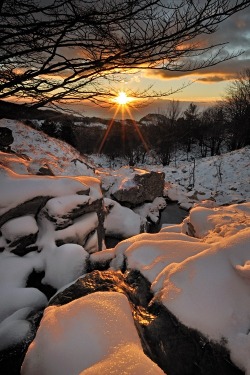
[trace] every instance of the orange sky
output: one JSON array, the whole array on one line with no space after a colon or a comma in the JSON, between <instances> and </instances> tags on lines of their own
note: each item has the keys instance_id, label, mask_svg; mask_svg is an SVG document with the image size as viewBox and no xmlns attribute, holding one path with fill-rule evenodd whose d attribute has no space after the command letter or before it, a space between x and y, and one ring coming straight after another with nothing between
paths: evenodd
<instances>
[{"instance_id":1,"label":"orange sky","mask_svg":"<svg viewBox=\"0 0 250 375\"><path fill-rule=\"evenodd\" d=\"M237 78L239 73L250 67L250 6L222 23L216 33L211 35L208 40L204 37L203 43L225 43L225 51L229 52L240 53L237 57L208 68L194 72L189 72L149 71L144 71L133 76L129 77L117 86L117 92L122 90L128 92L132 89L133 91L145 89L152 85L155 91L174 91L179 88L186 86L177 93L170 96L164 100L159 100L151 101L147 107L132 109L132 112L137 119L150 112L163 112L166 105L166 99L170 100L174 99L183 102L183 107L187 106L190 102L194 102L199 105L205 106L218 100L222 100L230 83ZM111 117L115 109L111 110L106 110L95 107L94 110L89 107L85 103L83 107L85 108L84 115L100 114L105 117Z\"/></svg>"}]
</instances>

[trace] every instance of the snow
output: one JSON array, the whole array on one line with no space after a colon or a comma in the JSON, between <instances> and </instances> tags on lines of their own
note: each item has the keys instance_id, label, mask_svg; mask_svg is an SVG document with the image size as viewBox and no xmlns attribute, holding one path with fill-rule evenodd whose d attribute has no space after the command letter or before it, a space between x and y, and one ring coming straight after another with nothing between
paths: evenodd
<instances>
[{"instance_id":1,"label":"snow","mask_svg":"<svg viewBox=\"0 0 250 375\"><path fill-rule=\"evenodd\" d=\"M162 197L156 197L152 203L146 203L134 209L134 212L138 213L143 219L144 217L144 222L146 222L146 218L149 218L151 222L156 223L158 222L160 214L160 210L164 209L166 206L167 205L165 199Z\"/></svg>"},{"instance_id":2,"label":"snow","mask_svg":"<svg viewBox=\"0 0 250 375\"><path fill-rule=\"evenodd\" d=\"M141 217L130 209L126 207L121 206L119 203L107 198L104 199L104 204L108 213L105 219L104 224L106 235L114 235L119 238L125 238L130 237L139 233L141 228Z\"/></svg>"},{"instance_id":3,"label":"snow","mask_svg":"<svg viewBox=\"0 0 250 375\"><path fill-rule=\"evenodd\" d=\"M1 227L2 235L8 240L12 242L13 241L26 235L38 233L38 227L36 221L33 216L29 215L25 215L27 216L23 216L10 220Z\"/></svg>"},{"instance_id":4,"label":"snow","mask_svg":"<svg viewBox=\"0 0 250 375\"><path fill-rule=\"evenodd\" d=\"M0 350L23 340L30 329L26 318L30 311L44 308L48 302L44 294L35 288L26 288L27 279L33 270L46 273L42 282L60 290L86 272L88 262L110 261L110 269L120 270L126 262L127 269L137 269L150 281L154 299L162 303L185 325L198 330L210 339L226 346L234 363L250 375L250 212L250 167L250 147L218 156L197 160L193 176L193 161L176 160L176 165L162 166L139 166L139 173L145 173L145 168L166 173L164 197L177 201L183 207L191 209L187 218L180 224L164 225L159 234L139 233L142 225L148 217L153 223L158 220L159 210L165 205L165 199L161 198L132 210L109 199L110 193L120 187L129 188L132 183L134 169L117 165L117 171L106 166L94 171L86 166L88 160L79 155L73 148L13 120L0 120L0 126L10 126L14 134L13 154L1 153L0 182L1 186L0 205L0 216L18 205L39 196L51 198L37 217L26 215L7 221L1 226L0 247L7 249L7 242L38 231L37 246L39 251L34 251L21 257L5 250L0 253ZM47 308L35 340L30 347L22 369L23 375L78 374L164 374L143 352L138 335L135 329L128 301L125 296L117 293L103 292L86 296L61 307L53 306ZM67 228L62 229L56 228L56 224L63 224L68 214L80 207L102 198L99 182L102 182L106 208L109 212L105 220L106 233L126 238L113 249L108 249L93 254L97 240L96 228L98 223L97 213L93 212L72 220ZM32 176L45 164L58 176ZM50 221L47 216L56 218L57 223ZM100 165L103 159L93 157ZM58 240L65 244L57 245Z\"/></svg>"},{"instance_id":5,"label":"snow","mask_svg":"<svg viewBox=\"0 0 250 375\"><path fill-rule=\"evenodd\" d=\"M0 321L1 321L18 310L27 307L31 307L35 309L39 309L45 307L47 304L47 299L44 294L35 288L22 288L8 287L4 286L0 288L1 304L0 317Z\"/></svg>"},{"instance_id":6,"label":"snow","mask_svg":"<svg viewBox=\"0 0 250 375\"><path fill-rule=\"evenodd\" d=\"M42 281L44 284L48 284L52 286L57 289L62 287L67 284L81 275L85 272L86 265L86 261L89 255L83 248L82 246L75 244L67 244L51 249L48 253L45 260L45 267L46 271L45 276Z\"/></svg>"},{"instance_id":7,"label":"snow","mask_svg":"<svg viewBox=\"0 0 250 375\"><path fill-rule=\"evenodd\" d=\"M59 239L65 241L69 242L76 241L81 244L84 245L84 241L85 237L97 227L98 223L98 218L97 213L93 212L88 214L87 214L75 219L73 224L64 229L58 230L54 232L54 239L55 241Z\"/></svg>"},{"instance_id":8,"label":"snow","mask_svg":"<svg viewBox=\"0 0 250 375\"><path fill-rule=\"evenodd\" d=\"M88 204L90 201L90 197L86 196L76 195L68 195L70 196L65 196L58 198L54 198L49 200L46 205L46 208L48 212L49 216L53 217L59 216L63 216L68 213L71 212L79 206Z\"/></svg>"},{"instance_id":9,"label":"snow","mask_svg":"<svg viewBox=\"0 0 250 375\"><path fill-rule=\"evenodd\" d=\"M21 375L51 375L58 374L62 375L107 373L115 367L114 374L123 374L127 373L136 375L145 374L164 374L143 352L133 320L128 300L123 294L112 292L96 292L59 307L51 306L46 309L35 339L28 349L21 371Z\"/></svg>"},{"instance_id":10,"label":"snow","mask_svg":"<svg viewBox=\"0 0 250 375\"><path fill-rule=\"evenodd\" d=\"M32 309L28 307L19 310L14 313L0 323L0 351L8 347L18 343L25 339L30 329L30 324L25 318L31 313Z\"/></svg>"},{"instance_id":11,"label":"snow","mask_svg":"<svg viewBox=\"0 0 250 375\"><path fill-rule=\"evenodd\" d=\"M236 202L250 201L250 187L249 189L250 173L249 163L250 157L250 145L244 148L218 156L196 159L195 170L193 161L185 161L180 153L176 161L165 167L158 165L142 165L137 168L143 172L144 169L165 173L165 196L173 201L177 201L181 207L188 210L198 202L205 200L215 201L217 205L237 203ZM98 156L92 154L92 161L98 165L104 165L96 171L103 183L103 187L106 195L116 191L119 186L126 186L133 176L133 169L126 166L121 167L121 162L116 160L117 167L114 165L110 168L105 158L102 159Z\"/></svg>"},{"instance_id":12,"label":"snow","mask_svg":"<svg viewBox=\"0 0 250 375\"><path fill-rule=\"evenodd\" d=\"M206 244L201 243L194 241L190 241L188 237L186 242L185 239L179 240L172 240L170 238L166 240L161 240L157 238L154 240L147 239L147 240L136 241L123 252L123 255L126 259L128 269L137 269L152 283L158 274L168 265L172 263L178 263L189 257L190 257L206 249L207 248ZM117 269L115 257L112 262L112 266ZM121 252L118 259L118 266L120 263Z\"/></svg>"},{"instance_id":13,"label":"snow","mask_svg":"<svg viewBox=\"0 0 250 375\"><path fill-rule=\"evenodd\" d=\"M141 234L120 243L113 249L111 265L112 269L120 269L126 261L127 269L138 269L149 281L155 299L161 301L184 325L198 330L210 339L219 343L223 342L230 352L231 358L238 367L250 374L250 363L249 359L250 341L249 331L250 327L250 257L249 253L250 243L250 202L222 207L210 208L197 206L191 210L190 214L179 227L183 233L168 231L171 226L165 228L159 233L153 234ZM188 229L188 223L192 225L193 231L197 238L185 234Z\"/></svg>"},{"instance_id":14,"label":"snow","mask_svg":"<svg viewBox=\"0 0 250 375\"><path fill-rule=\"evenodd\" d=\"M0 207L0 216L12 208L24 202L39 196L55 197L74 194L84 191L88 191L88 187L80 178L40 176L33 177L29 175L19 175L7 169L4 168L0 170L1 184Z\"/></svg>"},{"instance_id":15,"label":"snow","mask_svg":"<svg viewBox=\"0 0 250 375\"><path fill-rule=\"evenodd\" d=\"M8 167L20 174L35 174L39 171L40 167L48 166L55 176L64 175L77 175L94 176L93 167L87 158L83 158L73 147L62 141L50 137L42 132L32 128L19 121L7 119L0 119L0 126L7 127L12 130L14 141L10 148L18 155L13 154L9 156ZM18 157L20 162L16 162Z\"/></svg>"},{"instance_id":16,"label":"snow","mask_svg":"<svg viewBox=\"0 0 250 375\"><path fill-rule=\"evenodd\" d=\"M245 264L249 259L250 233L249 228L233 236L227 237L219 243L212 246L207 250L185 260L180 264L173 263L164 269L164 275L160 275L153 284L152 288L156 294L156 298L160 298L164 305L186 325L190 327L195 328L202 332L211 339L218 341L226 340L226 345L230 350L232 358L237 365L250 373L249 362L249 338L250 316L249 312L250 296L249 290L250 286L247 271L242 272L242 267L239 272L238 267ZM244 335L246 344L241 343L241 351L244 351L245 357L238 354L238 343Z\"/></svg>"}]
</instances>

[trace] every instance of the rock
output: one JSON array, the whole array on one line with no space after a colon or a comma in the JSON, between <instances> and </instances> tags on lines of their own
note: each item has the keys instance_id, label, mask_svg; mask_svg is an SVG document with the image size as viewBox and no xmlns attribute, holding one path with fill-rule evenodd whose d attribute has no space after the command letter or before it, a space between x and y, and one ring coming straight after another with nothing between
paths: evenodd
<instances>
[{"instance_id":1,"label":"rock","mask_svg":"<svg viewBox=\"0 0 250 375\"><path fill-rule=\"evenodd\" d=\"M51 197L45 196L38 196L31 199L29 200L24 202L9 210L1 216L0 217L0 227L9 220L20 217L21 216L28 215L32 215L36 216L38 213L50 198Z\"/></svg>"},{"instance_id":2,"label":"rock","mask_svg":"<svg viewBox=\"0 0 250 375\"><path fill-rule=\"evenodd\" d=\"M135 206L145 202L152 201L157 197L163 196L165 174L163 172L145 171L135 169L133 178L131 180L127 180L123 183L120 186L116 191L112 191L111 195L114 199L123 204L134 207Z\"/></svg>"},{"instance_id":3,"label":"rock","mask_svg":"<svg viewBox=\"0 0 250 375\"><path fill-rule=\"evenodd\" d=\"M216 374L225 375L243 375L243 372L239 369L231 362L229 352L224 346L219 343L213 342L194 329L189 328L184 325L161 304L152 303L147 310L148 318L145 313L144 320L139 326L139 331L142 338L142 344L145 352L168 375L212 375Z\"/></svg>"},{"instance_id":4,"label":"rock","mask_svg":"<svg viewBox=\"0 0 250 375\"><path fill-rule=\"evenodd\" d=\"M36 288L46 295L45 296L49 299L48 300L56 293L56 289L54 288L50 285L42 283L42 279L43 279L45 275L45 271L40 271L33 270L31 274L29 275L26 283L26 287L29 288Z\"/></svg>"},{"instance_id":5,"label":"rock","mask_svg":"<svg viewBox=\"0 0 250 375\"><path fill-rule=\"evenodd\" d=\"M21 197L18 194L18 189L14 189L13 197L5 190L7 199L6 206L1 209L3 213L0 217L0 230L6 223L7 227L12 220L21 220L21 217L32 216L36 226L36 231L29 232L15 235L17 236L11 239L7 236L3 236L3 240L7 239L8 248L16 254L22 256L31 251L38 250L41 252L43 245L36 246L36 235L39 230L41 225L46 222L51 231L60 233L63 229L77 224L80 219L85 227L85 229L76 233L73 230L70 235L63 233L62 237L53 235L56 244L60 243L60 245L67 243L65 240L70 239L76 234L71 243L78 244L82 246L86 246L87 252L94 252L102 249L104 237L104 208L102 195L100 187L100 182L95 178L82 176L70 177L64 177L42 176L31 175L29 189L23 189ZM16 177L24 186L27 180L27 176L16 175L4 170L3 175L6 180L6 185L14 183ZM6 245L3 241L0 241L0 249ZM95 215L95 219L90 219L90 215ZM47 223L48 219L52 223L52 227ZM27 201L28 196L32 197ZM41 184L45 188L41 189ZM24 225L28 228L30 225ZM77 237L80 232L80 238ZM44 193L44 197L40 195Z\"/></svg>"},{"instance_id":6,"label":"rock","mask_svg":"<svg viewBox=\"0 0 250 375\"><path fill-rule=\"evenodd\" d=\"M152 297L150 290L149 282L137 271L132 271L125 276L121 271L115 271L109 270L100 272L96 270L78 279L77 281L51 299L49 305L63 305L83 296L99 291L111 291L124 293L134 305L145 306L148 304Z\"/></svg>"},{"instance_id":7,"label":"rock","mask_svg":"<svg viewBox=\"0 0 250 375\"><path fill-rule=\"evenodd\" d=\"M43 175L54 176L54 174L50 168L46 163L44 166L40 167L38 172L35 174L39 175Z\"/></svg>"},{"instance_id":8,"label":"rock","mask_svg":"<svg viewBox=\"0 0 250 375\"><path fill-rule=\"evenodd\" d=\"M22 341L15 345L4 350L0 351L0 374L7 375L20 375L20 371L23 360L27 350L30 344L33 340L35 336L40 322L43 314L42 310L37 312L31 312L27 319L30 325L30 329L28 334L26 338Z\"/></svg>"},{"instance_id":9,"label":"rock","mask_svg":"<svg viewBox=\"0 0 250 375\"><path fill-rule=\"evenodd\" d=\"M12 130L7 127L0 127L0 150L5 150L3 149L9 148L9 146L13 143L14 139L12 134Z\"/></svg>"},{"instance_id":10,"label":"rock","mask_svg":"<svg viewBox=\"0 0 250 375\"><path fill-rule=\"evenodd\" d=\"M7 221L2 227L1 230L3 238L5 239L7 244L6 249L7 249L17 255L23 256L29 252L38 250L38 248L35 244L37 239L38 232L39 230L36 221L33 216L28 215L24 216Z\"/></svg>"},{"instance_id":11,"label":"rock","mask_svg":"<svg viewBox=\"0 0 250 375\"><path fill-rule=\"evenodd\" d=\"M159 366L167 375L212 375L216 374L225 375L243 375L243 372L240 370L231 362L229 353L222 343L216 343L211 341L196 330L186 327L171 313L161 304L157 302L152 302L152 295L150 291L150 283L137 271L131 271L125 275L118 271L94 271L75 281L75 283L56 295L50 302L50 305L64 305L76 299L97 291L112 291L124 293L130 301L131 311L141 342L145 354Z\"/></svg>"}]
</instances>

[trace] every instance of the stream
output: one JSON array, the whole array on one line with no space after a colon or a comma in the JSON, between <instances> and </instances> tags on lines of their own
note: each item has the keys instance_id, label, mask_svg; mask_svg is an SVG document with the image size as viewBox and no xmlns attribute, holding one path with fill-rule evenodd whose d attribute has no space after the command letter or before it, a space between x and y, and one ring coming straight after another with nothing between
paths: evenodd
<instances>
[{"instance_id":1,"label":"stream","mask_svg":"<svg viewBox=\"0 0 250 375\"><path fill-rule=\"evenodd\" d=\"M188 217L188 211L185 210L179 207L179 205L175 202L167 202L167 204L166 208L162 211L161 210L160 218L159 222L156 224L152 224L149 231L151 233L155 233L159 232L163 224L179 224L184 220L187 215Z\"/></svg>"}]
</instances>

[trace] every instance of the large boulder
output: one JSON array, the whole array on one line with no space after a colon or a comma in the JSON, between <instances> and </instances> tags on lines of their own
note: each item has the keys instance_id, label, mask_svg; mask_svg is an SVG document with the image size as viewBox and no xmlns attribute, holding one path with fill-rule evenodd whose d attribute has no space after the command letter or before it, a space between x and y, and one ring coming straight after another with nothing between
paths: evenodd
<instances>
[{"instance_id":1,"label":"large boulder","mask_svg":"<svg viewBox=\"0 0 250 375\"><path fill-rule=\"evenodd\" d=\"M134 169L134 173L130 175L133 177L125 178L117 188L114 187L110 196L122 204L127 205L132 207L136 206L145 202L149 202L153 201L157 197L163 196L165 174L162 172L149 171L137 169Z\"/></svg>"},{"instance_id":2,"label":"large boulder","mask_svg":"<svg viewBox=\"0 0 250 375\"><path fill-rule=\"evenodd\" d=\"M167 374L174 375L211 375L215 374L226 375L237 375L244 374L230 360L229 352L219 343L213 342L199 332L184 325L164 306L161 303L153 302L149 282L138 271L132 270L125 274L111 270L109 271L94 271L79 279L63 291L59 293L51 300L49 305L55 305L60 306L81 298L92 293L109 291L122 293L126 295L130 303L131 310L144 352L153 361Z\"/></svg>"}]
</instances>

